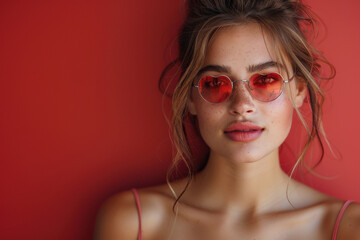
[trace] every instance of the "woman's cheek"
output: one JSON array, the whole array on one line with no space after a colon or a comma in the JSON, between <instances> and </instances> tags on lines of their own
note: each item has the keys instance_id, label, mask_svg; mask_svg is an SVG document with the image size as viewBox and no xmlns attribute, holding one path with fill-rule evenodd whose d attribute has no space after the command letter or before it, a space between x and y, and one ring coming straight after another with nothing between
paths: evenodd
<instances>
[{"instance_id":1,"label":"woman's cheek","mask_svg":"<svg viewBox=\"0 0 360 240\"><path fill-rule=\"evenodd\" d=\"M274 116L271 118L269 115L269 119L272 119L273 122L271 125L276 126L275 129L278 133L278 134L282 133L283 142L288 135L290 131L292 123L293 107L291 102L289 99L285 98L286 99L280 99L278 100L283 100L285 101L280 101L278 106L272 108L274 112L270 113L270 115Z\"/></svg>"},{"instance_id":2,"label":"woman's cheek","mask_svg":"<svg viewBox=\"0 0 360 240\"><path fill-rule=\"evenodd\" d=\"M215 138L220 133L222 128L225 128L220 124L222 123L221 119L222 111L208 104L210 106L202 107L204 108L199 107L197 116L199 125L200 133L204 141L209 145L210 145L211 140Z\"/></svg>"}]
</instances>

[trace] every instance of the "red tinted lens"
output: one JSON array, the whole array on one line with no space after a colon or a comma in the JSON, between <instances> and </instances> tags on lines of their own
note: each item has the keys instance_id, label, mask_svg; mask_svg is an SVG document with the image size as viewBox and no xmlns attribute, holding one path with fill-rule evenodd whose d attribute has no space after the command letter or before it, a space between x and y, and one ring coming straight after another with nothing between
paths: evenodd
<instances>
[{"instance_id":1,"label":"red tinted lens","mask_svg":"<svg viewBox=\"0 0 360 240\"><path fill-rule=\"evenodd\" d=\"M283 81L282 77L279 74L275 73L264 74L266 75L257 74L253 75L249 81L249 84L252 95L257 99L263 101L270 101L274 100L278 97L279 97L282 91L282 87Z\"/></svg>"},{"instance_id":2,"label":"red tinted lens","mask_svg":"<svg viewBox=\"0 0 360 240\"><path fill-rule=\"evenodd\" d=\"M225 76L220 76L216 77L210 76L204 76L199 82L199 91L202 97L207 101L213 103L219 103L224 101L230 96L232 88L231 80Z\"/></svg>"}]
</instances>

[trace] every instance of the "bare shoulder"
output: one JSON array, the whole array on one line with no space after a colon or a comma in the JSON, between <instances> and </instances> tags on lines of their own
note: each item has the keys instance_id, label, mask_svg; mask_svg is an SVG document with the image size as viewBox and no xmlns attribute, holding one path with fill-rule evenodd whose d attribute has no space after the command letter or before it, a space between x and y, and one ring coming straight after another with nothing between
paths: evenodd
<instances>
[{"instance_id":1,"label":"bare shoulder","mask_svg":"<svg viewBox=\"0 0 360 240\"><path fill-rule=\"evenodd\" d=\"M318 229L321 239L330 239L331 235L333 234L336 227L336 221L342 208L343 208L345 201L328 195L318 191L300 183L296 183L295 201L296 206L303 207L310 210L310 213L320 217L321 221ZM360 240L360 203L352 202L347 208L342 216L337 235L337 240Z\"/></svg>"},{"instance_id":2,"label":"bare shoulder","mask_svg":"<svg viewBox=\"0 0 360 240\"><path fill-rule=\"evenodd\" d=\"M360 240L360 204L356 202L352 202L346 209L341 219L337 235L337 240L346 240L350 239L355 240ZM346 202L346 201L339 199L333 197L316 191L315 189L316 194L313 194L318 198L321 208L325 210L324 226L327 231L332 233L335 229L336 221L340 213Z\"/></svg>"},{"instance_id":3,"label":"bare shoulder","mask_svg":"<svg viewBox=\"0 0 360 240\"><path fill-rule=\"evenodd\" d=\"M340 225L337 239L339 240L344 239L360 240L360 204L355 202L352 202L348 207L344 213Z\"/></svg>"},{"instance_id":4,"label":"bare shoulder","mask_svg":"<svg viewBox=\"0 0 360 240\"><path fill-rule=\"evenodd\" d=\"M155 239L162 235L161 230L168 221L169 212L171 212L171 203L173 200L166 192L164 187L157 187L138 189L137 192L139 197L141 216L141 220L139 217L139 212L136 203L135 197L132 191L125 191L111 197L105 201L99 211L96 224L95 235L95 240L137 239L139 231L139 226L141 221L143 239Z\"/></svg>"},{"instance_id":5,"label":"bare shoulder","mask_svg":"<svg viewBox=\"0 0 360 240\"><path fill-rule=\"evenodd\" d=\"M95 235L95 240L104 240L127 239L136 239L138 233L139 221L137 209L134 197L131 191L125 191L111 197L104 202L99 210L96 222Z\"/></svg>"}]
</instances>

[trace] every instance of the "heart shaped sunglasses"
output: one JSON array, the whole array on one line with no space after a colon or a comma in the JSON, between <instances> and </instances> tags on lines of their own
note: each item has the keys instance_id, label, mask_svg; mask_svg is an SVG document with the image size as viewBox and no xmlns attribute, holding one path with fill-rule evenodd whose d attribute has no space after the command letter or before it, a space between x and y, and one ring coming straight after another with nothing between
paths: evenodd
<instances>
[{"instance_id":1,"label":"heart shaped sunglasses","mask_svg":"<svg viewBox=\"0 0 360 240\"><path fill-rule=\"evenodd\" d=\"M288 83L292 78L288 80L284 80L282 76L278 73L272 72L274 73L260 74L255 74L251 76L249 80L238 80L232 81L229 77L225 75L215 76L208 75L203 77L199 80L198 84L193 86L197 88L200 95L204 100L210 103L219 103L223 102L229 98L232 92L235 82L239 81L243 82L247 82L247 87L251 95L256 99L260 101L267 102L273 101L279 97L283 91L283 87L284 83Z\"/></svg>"}]
</instances>

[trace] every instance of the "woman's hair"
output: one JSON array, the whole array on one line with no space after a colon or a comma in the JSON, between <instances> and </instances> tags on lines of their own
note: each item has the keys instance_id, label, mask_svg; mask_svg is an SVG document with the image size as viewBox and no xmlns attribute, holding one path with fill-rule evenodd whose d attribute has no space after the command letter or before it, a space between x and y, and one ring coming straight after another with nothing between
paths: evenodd
<instances>
[{"instance_id":1,"label":"woman's hair","mask_svg":"<svg viewBox=\"0 0 360 240\"><path fill-rule=\"evenodd\" d=\"M187 15L178 36L178 45L179 49L178 58L165 68L160 79L160 83L170 68L179 64L179 79L172 94L172 133L176 152L172 169L180 162L184 162L188 170L188 183L185 188L176 199L174 206L186 190L194 175L198 171L192 161L192 156L185 128L185 121L189 116L187 105L191 92L193 81L203 65L209 44L217 30L230 26L249 23L255 23L259 24L263 32L269 36L275 47L276 56L282 63L289 62L297 79L305 81L307 86L309 103L312 117L309 124L305 121L298 109L294 106L299 117L308 133L307 140L290 175L298 165L304 163L304 155L313 139L317 139L320 144L321 155L317 165L321 162L324 154L324 146L321 139L323 135L321 120L321 110L324 99L324 94L320 87L320 80L333 78L335 74L334 67L309 43L317 34L317 22L309 8L299 0L187 0ZM321 76L320 67L325 64L330 68L329 78ZM168 184L171 170L168 174Z\"/></svg>"}]
</instances>

